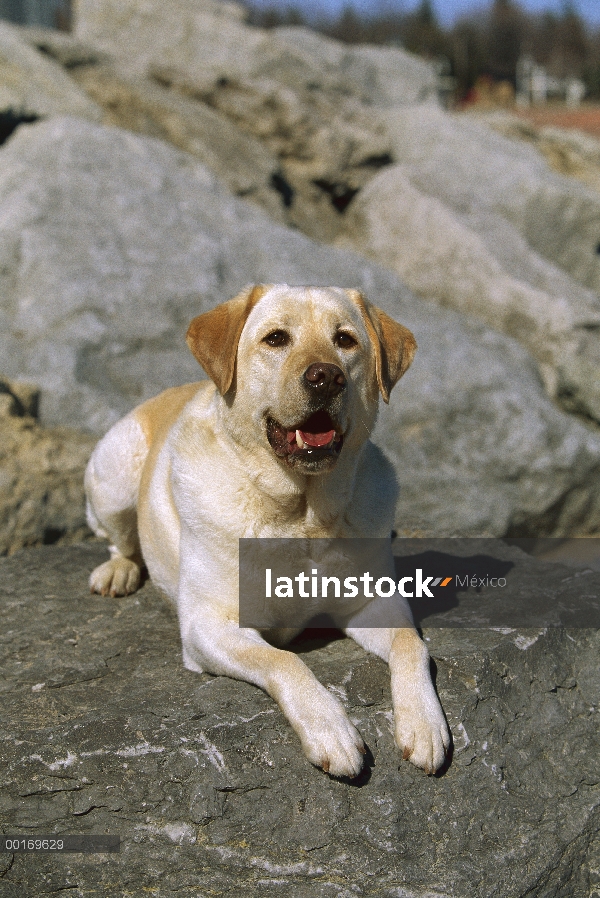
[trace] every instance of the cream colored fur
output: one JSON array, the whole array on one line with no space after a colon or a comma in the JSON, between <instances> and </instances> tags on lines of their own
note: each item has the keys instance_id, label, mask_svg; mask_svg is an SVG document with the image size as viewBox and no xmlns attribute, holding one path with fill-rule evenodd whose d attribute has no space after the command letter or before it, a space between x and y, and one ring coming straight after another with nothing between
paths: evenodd
<instances>
[{"instance_id":1,"label":"cream colored fur","mask_svg":"<svg viewBox=\"0 0 600 898\"><path fill-rule=\"evenodd\" d=\"M111 559L91 573L90 589L101 594L122 595L137 590L144 562L154 582L178 608L184 664L192 670L239 678L260 686L275 699L297 733L309 761L336 776L356 776L363 766L364 743L337 698L324 688L297 655L271 644L289 639L296 631L263 632L238 627L238 539L242 537L389 537L393 523L396 488L390 466L369 439L377 415L379 391L387 402L389 391L410 363L416 346L411 334L352 290L279 286L249 288L229 303L194 320L188 333L189 346L214 380L169 390L137 408L113 427L97 445L86 472L89 523L96 533L110 540ZM406 627L369 629L360 626L360 612L345 632L358 643L390 664L396 741L404 757L431 773L442 765L449 742L448 729L430 678L428 651L413 627L409 606L404 607ZM269 416L291 429L310 414L303 374L312 363L336 365L345 373L346 385L331 405L344 440L339 459L318 473L278 457L268 441L265 422ZM287 344L273 347L265 339L274 332L287 334ZM339 333L349 334L355 345L339 346Z\"/></svg>"}]
</instances>

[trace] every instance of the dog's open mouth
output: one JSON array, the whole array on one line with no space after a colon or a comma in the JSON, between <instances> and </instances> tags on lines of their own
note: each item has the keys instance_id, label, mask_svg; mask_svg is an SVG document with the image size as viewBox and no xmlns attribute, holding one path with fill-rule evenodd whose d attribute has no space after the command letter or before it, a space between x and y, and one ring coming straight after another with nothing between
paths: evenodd
<instances>
[{"instance_id":1,"label":"dog's open mouth","mask_svg":"<svg viewBox=\"0 0 600 898\"><path fill-rule=\"evenodd\" d=\"M343 436L336 427L328 412L320 410L292 429L288 429L272 418L267 418L267 437L276 455L291 461L305 461L309 462L327 458L337 458L341 450L343 442Z\"/></svg>"}]
</instances>

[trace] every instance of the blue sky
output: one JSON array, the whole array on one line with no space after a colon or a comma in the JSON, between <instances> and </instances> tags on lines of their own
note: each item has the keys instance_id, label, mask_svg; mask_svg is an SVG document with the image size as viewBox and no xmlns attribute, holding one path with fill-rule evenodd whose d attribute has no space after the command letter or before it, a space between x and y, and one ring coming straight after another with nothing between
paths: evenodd
<instances>
[{"instance_id":1,"label":"blue sky","mask_svg":"<svg viewBox=\"0 0 600 898\"><path fill-rule=\"evenodd\" d=\"M447 25L452 23L460 15L489 6L489 1L483 0L433 0L434 7L441 22ZM348 4L348 0L252 0L254 6L294 6L302 8L311 13L328 12L335 13ZM593 26L600 26L600 0L573 0L574 6L585 20ZM520 0L521 7L532 12L539 12L547 10L558 12L564 7L565 0ZM355 8L366 11L378 5L376 0L350 0ZM395 7L409 10L418 5L419 0L396 0Z\"/></svg>"},{"instance_id":2,"label":"blue sky","mask_svg":"<svg viewBox=\"0 0 600 898\"><path fill-rule=\"evenodd\" d=\"M459 15L475 8L481 8L482 3L471 0L434 0L434 6L440 19L447 24ZM600 0L574 0L574 5L582 17L592 25L600 25ZM550 11L559 12L564 8L564 0L521 0L520 5L526 10L532 12ZM417 5L413 2L409 2L410 6Z\"/></svg>"}]
</instances>

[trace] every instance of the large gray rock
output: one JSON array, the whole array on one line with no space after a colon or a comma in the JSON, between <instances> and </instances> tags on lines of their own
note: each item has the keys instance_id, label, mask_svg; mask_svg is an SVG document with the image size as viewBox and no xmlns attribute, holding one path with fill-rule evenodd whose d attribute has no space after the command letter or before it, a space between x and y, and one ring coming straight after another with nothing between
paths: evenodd
<instances>
[{"instance_id":1,"label":"large gray rock","mask_svg":"<svg viewBox=\"0 0 600 898\"><path fill-rule=\"evenodd\" d=\"M176 68L154 67L154 77L170 89L169 96L193 98L199 108L209 106L232 124L268 149L290 189L285 216L287 221L314 239L332 242L340 229L342 212L355 194L372 179L377 170L391 161L391 142L376 111L354 96L318 85L288 84L282 72L276 77L244 78L220 77L209 80L205 73L196 79Z\"/></svg>"},{"instance_id":2,"label":"large gray rock","mask_svg":"<svg viewBox=\"0 0 600 898\"><path fill-rule=\"evenodd\" d=\"M20 33L24 40L61 64L70 76L103 111L102 122L107 125L114 125L164 140L193 155L206 165L234 193L256 202L264 208L274 220L285 221L285 208L281 194L273 185L281 178L280 164L276 156L256 138L238 128L228 118L205 103L169 90L155 80L131 73L121 64L69 34L40 28L21 28Z\"/></svg>"},{"instance_id":3,"label":"large gray rock","mask_svg":"<svg viewBox=\"0 0 600 898\"><path fill-rule=\"evenodd\" d=\"M385 168L359 193L345 217L343 229L336 239L338 245L354 248L397 272L402 279L416 294L484 321L489 326L519 340L537 360L549 394L568 409L600 424L600 298L531 250L519 232L504 216L473 200L462 206L435 195L433 183L421 176L415 179L413 166L405 164ZM456 184L449 179L445 184L450 191Z\"/></svg>"},{"instance_id":4,"label":"large gray rock","mask_svg":"<svg viewBox=\"0 0 600 898\"><path fill-rule=\"evenodd\" d=\"M72 76L105 111L103 123L117 126L164 140L193 155L205 165L235 194L257 203L265 209L273 220L284 222L286 216L281 194L273 185L282 177L280 162L275 154L255 137L238 128L228 117L206 104L171 91L149 79L124 73L116 66L101 63L89 66L78 66Z\"/></svg>"},{"instance_id":5,"label":"large gray rock","mask_svg":"<svg viewBox=\"0 0 600 898\"><path fill-rule=\"evenodd\" d=\"M574 180L552 172L541 154L532 147L505 137L467 116L453 115L432 106L423 105L418 107L396 107L385 112L385 119L392 142L395 160L408 166L412 183L422 191L440 200L457 212L484 207L501 215L514 225L533 250L589 288L600 290L600 255L597 251L600 231L600 198L597 193Z\"/></svg>"},{"instance_id":6,"label":"large gray rock","mask_svg":"<svg viewBox=\"0 0 600 898\"><path fill-rule=\"evenodd\" d=\"M288 61L294 60L296 69L301 69L300 82L305 86L315 85L315 76L322 90L333 89L343 95L353 94L369 105L383 108L401 105L428 102L437 104L438 80L433 67L422 59L399 48L364 45L348 45L325 37L305 28L286 27L272 30L274 44L280 59L270 64L270 70L262 68L256 72L280 80L281 76L290 87L298 87L298 72L293 75Z\"/></svg>"},{"instance_id":7,"label":"large gray rock","mask_svg":"<svg viewBox=\"0 0 600 898\"><path fill-rule=\"evenodd\" d=\"M11 110L18 114L33 115L41 117L70 114L100 121L102 112L68 76L58 64L34 49L22 38L18 28L0 20L0 111Z\"/></svg>"},{"instance_id":8,"label":"large gray rock","mask_svg":"<svg viewBox=\"0 0 600 898\"><path fill-rule=\"evenodd\" d=\"M317 283L356 287L414 331L420 346L415 364L393 394L390 407L383 410L376 437L396 462L403 491L396 518L400 528L423 527L438 534L570 533L600 530L600 437L558 410L547 397L533 361L516 342L458 314L415 299L393 274L351 253L316 244L300 234L277 225L255 207L231 196L201 164L163 143L69 119L22 127L0 153L0 202L5 211L0 226L0 269L5 300L0 313L0 360L7 375L42 383L42 420L103 432L132 406L171 385L197 379L200 370L184 344L184 332L191 317L231 297L247 282Z\"/></svg>"},{"instance_id":9,"label":"large gray rock","mask_svg":"<svg viewBox=\"0 0 600 898\"><path fill-rule=\"evenodd\" d=\"M400 758L390 730L391 702L387 666L348 640L297 643L296 650L324 684L342 700L369 747L368 770L355 782L332 779L304 759L297 738L272 700L250 684L188 672L182 666L176 616L148 582L140 592L123 600L89 596L88 571L107 556L104 549L92 546L33 550L0 561L1 721L0 742L3 788L0 800L3 834L26 837L104 833L121 837L119 854L0 853L1 893L8 898L38 898L61 891L98 898L158 893L167 896L241 896L410 898L587 898L595 894L600 866L597 696L600 684L597 660L600 637L594 630L423 629L436 668L436 684L454 738L452 762L440 776L428 777ZM573 571L559 565L545 565L516 557L517 570L548 591L567 579L598 595L600 574L574 578ZM478 609L478 593L470 599L474 616Z\"/></svg>"},{"instance_id":10,"label":"large gray rock","mask_svg":"<svg viewBox=\"0 0 600 898\"><path fill-rule=\"evenodd\" d=\"M144 91L150 101L140 117L138 98L128 91L118 99L106 94L106 73L92 67L82 79L80 69L72 74L109 113L111 122L118 107L118 124L171 140L177 146L196 153L220 178L226 165L218 165L219 148L210 153L195 152L196 134L184 143L180 136L190 128L183 119L193 119L196 105L197 132L207 114L201 111L208 105L264 146L278 160L276 180L282 192L276 216L317 240L332 242L340 227L340 212L381 166L391 161L391 143L377 110L394 104L436 99L436 78L431 66L397 48L349 47L303 28L263 30L247 26L236 17L221 14L217 4L201 2L171 5L129 2L116 5L111 1L81 4L76 16L76 35L112 54L120 72L128 73L140 83L149 75L172 90L154 101L149 87ZM273 214L274 192L262 190L253 197ZM167 114L148 107L156 100L162 108L171 96L173 108ZM178 109L177 93L188 98L187 111ZM247 137L231 142L243 151ZM235 151L226 154L236 170ZM151 127L160 118L159 130Z\"/></svg>"},{"instance_id":11,"label":"large gray rock","mask_svg":"<svg viewBox=\"0 0 600 898\"><path fill-rule=\"evenodd\" d=\"M499 133L516 140L529 142L537 148L546 159L551 168L559 173L574 177L595 190L600 192L600 140L592 135L578 130L554 127L537 127L525 118L506 112L491 112L477 115L477 117Z\"/></svg>"},{"instance_id":12,"label":"large gray rock","mask_svg":"<svg viewBox=\"0 0 600 898\"><path fill-rule=\"evenodd\" d=\"M85 520L83 481L84 470L95 443L94 438L88 434L62 427L48 428L40 426L36 419L39 391L26 384L9 382L0 377L0 555L10 554L27 546L74 541L90 533Z\"/></svg>"},{"instance_id":13,"label":"large gray rock","mask_svg":"<svg viewBox=\"0 0 600 898\"><path fill-rule=\"evenodd\" d=\"M109 52L138 74L145 74L154 66L173 66L195 79L213 81L219 78L267 78L293 89L303 87L354 95L368 102L384 106L419 102L436 95L436 76L431 66L400 49L369 47L349 47L303 28L282 28L269 31L249 26L243 23L244 12L240 6L208 0L175 0L167 5L158 0L76 0L74 30L77 37Z\"/></svg>"}]
</instances>

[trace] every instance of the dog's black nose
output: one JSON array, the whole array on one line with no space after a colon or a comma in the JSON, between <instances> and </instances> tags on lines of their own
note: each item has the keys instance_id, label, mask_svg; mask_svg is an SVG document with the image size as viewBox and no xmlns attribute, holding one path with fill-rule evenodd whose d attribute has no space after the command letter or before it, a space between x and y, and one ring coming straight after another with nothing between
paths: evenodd
<instances>
[{"instance_id":1,"label":"dog's black nose","mask_svg":"<svg viewBox=\"0 0 600 898\"><path fill-rule=\"evenodd\" d=\"M333 397L339 394L346 385L346 377L340 368L334 364L324 363L314 363L308 367L304 373L304 380L306 384L312 391L320 396Z\"/></svg>"}]
</instances>

